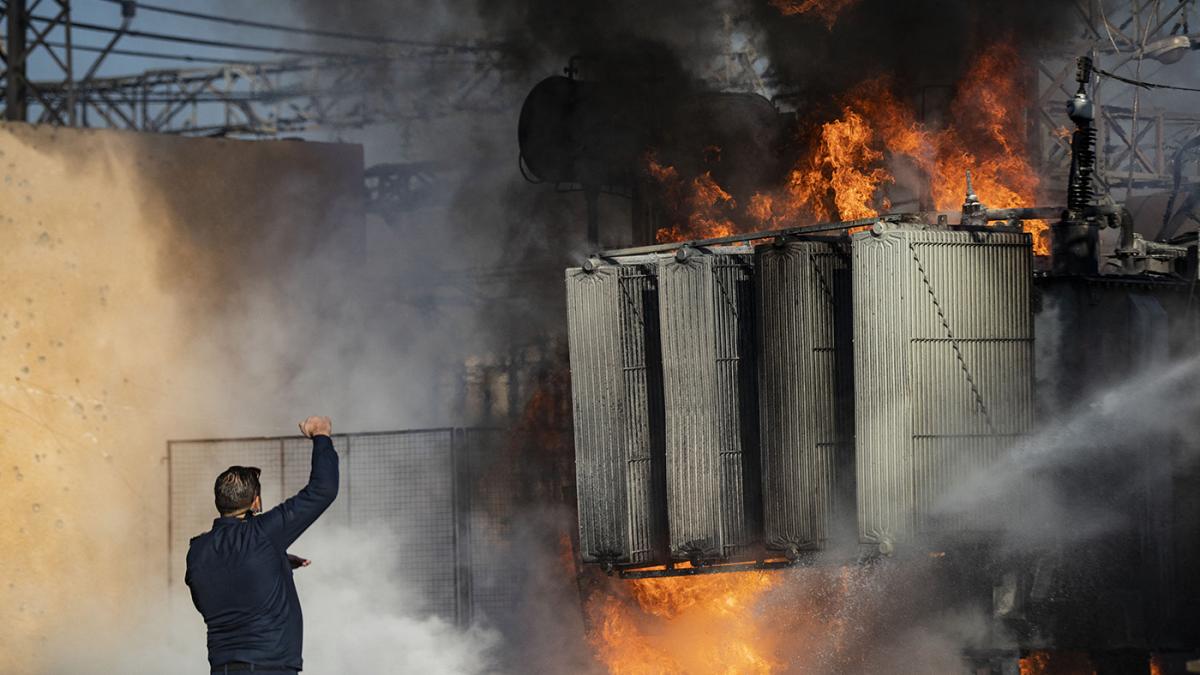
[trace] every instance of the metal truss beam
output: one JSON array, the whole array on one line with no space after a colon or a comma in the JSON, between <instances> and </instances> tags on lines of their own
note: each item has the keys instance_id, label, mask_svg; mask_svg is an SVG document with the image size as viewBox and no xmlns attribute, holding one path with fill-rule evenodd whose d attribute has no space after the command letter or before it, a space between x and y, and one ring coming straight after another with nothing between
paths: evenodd
<instances>
[{"instance_id":1,"label":"metal truss beam","mask_svg":"<svg viewBox=\"0 0 1200 675\"><path fill-rule=\"evenodd\" d=\"M73 43L70 0L0 0L0 55L4 119L87 127L95 126L173 134L266 137L317 129L357 128L380 122L410 123L459 113L499 111L507 54L498 47L465 47L453 45L391 46L372 55L360 57L317 54L264 63L230 63L211 68L159 69L125 77L97 77L100 67L125 36L139 34L130 27L136 11L135 2L122 2L120 27L106 28L108 39L101 47ZM41 78L31 79L27 65L35 57Z\"/></svg>"},{"instance_id":2,"label":"metal truss beam","mask_svg":"<svg viewBox=\"0 0 1200 675\"><path fill-rule=\"evenodd\" d=\"M271 63L234 64L205 69L156 70L126 77L94 78L74 88L74 105L80 126L105 126L157 133L260 137L320 129L361 127L380 122L402 122L438 118L458 113L496 111L500 109L498 91L503 85L503 65L498 55L485 55L464 59L429 59L419 64L373 59L296 59ZM42 86L53 108L65 106L72 95L71 87ZM423 93L418 98L405 94L415 89Z\"/></svg>"},{"instance_id":3,"label":"metal truss beam","mask_svg":"<svg viewBox=\"0 0 1200 675\"><path fill-rule=\"evenodd\" d=\"M1066 174L1070 163L1070 124L1064 105L1074 94L1075 58L1091 54L1101 69L1133 79L1154 80L1189 69L1194 73L1200 53L1182 57L1186 60L1178 65L1154 60L1156 44L1183 35L1195 35L1200 28L1195 0L1074 0L1080 27L1074 38L1041 59L1036 66L1037 95L1030 113L1034 147L1040 147L1041 170L1046 174ZM1093 96L1097 104L1098 158L1096 180L1107 189L1122 188L1132 192L1172 190L1174 162L1179 151L1190 139L1200 136L1200 116L1193 105L1182 109L1165 93L1147 91L1123 82L1102 78L1094 83ZM1187 183L1200 182L1200 164L1192 163L1183 174Z\"/></svg>"},{"instance_id":4,"label":"metal truss beam","mask_svg":"<svg viewBox=\"0 0 1200 675\"><path fill-rule=\"evenodd\" d=\"M50 104L47 87L56 88L70 98L74 76L71 43L70 0L0 0L0 33L6 38L0 45L0 59L3 63L3 82L4 119L12 121L30 121L31 109L41 106L41 112L34 119L39 122L59 124L72 124L75 120ZM52 82L33 82L28 75L29 61L43 54L55 74ZM47 43L50 35L63 38L68 48L56 48ZM39 26L34 24L33 17L36 11L50 17Z\"/></svg>"}]
</instances>

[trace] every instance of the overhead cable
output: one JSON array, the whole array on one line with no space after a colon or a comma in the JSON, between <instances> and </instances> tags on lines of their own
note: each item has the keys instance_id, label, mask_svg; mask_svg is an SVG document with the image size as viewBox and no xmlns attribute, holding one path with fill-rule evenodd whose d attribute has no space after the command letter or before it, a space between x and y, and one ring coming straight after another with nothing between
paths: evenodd
<instances>
[{"instance_id":1,"label":"overhead cable","mask_svg":"<svg viewBox=\"0 0 1200 675\"><path fill-rule=\"evenodd\" d=\"M76 29L113 34L120 34L133 37L219 48L247 50L279 54L322 57L329 58L366 60L381 57L365 54L312 49L304 49L279 46L259 45L216 40L130 29L125 29L72 20L69 25ZM59 23L52 18L34 15L30 19L46 23Z\"/></svg>"},{"instance_id":2,"label":"overhead cable","mask_svg":"<svg viewBox=\"0 0 1200 675\"><path fill-rule=\"evenodd\" d=\"M1095 72L1106 77L1142 88L1149 89L1161 89L1185 91L1196 92L1200 92L1200 88L1149 82L1142 81L1137 79L1122 76L1100 69L1095 69Z\"/></svg>"},{"instance_id":3,"label":"overhead cable","mask_svg":"<svg viewBox=\"0 0 1200 675\"><path fill-rule=\"evenodd\" d=\"M481 51L498 49L499 45L477 45L442 43L396 38L384 36L309 28L238 18L180 9L142 2L133 2L136 9L225 24L337 39L350 40L378 44L387 44L434 49L447 49L459 51ZM122 4L122 0L104 0L111 3Z\"/></svg>"}]
</instances>

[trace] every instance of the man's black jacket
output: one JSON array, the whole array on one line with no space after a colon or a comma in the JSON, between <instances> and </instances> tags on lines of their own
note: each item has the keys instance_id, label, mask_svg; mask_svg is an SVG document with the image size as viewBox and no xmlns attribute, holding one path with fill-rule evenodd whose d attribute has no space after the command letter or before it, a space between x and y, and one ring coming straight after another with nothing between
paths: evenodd
<instances>
[{"instance_id":1,"label":"man's black jacket","mask_svg":"<svg viewBox=\"0 0 1200 675\"><path fill-rule=\"evenodd\" d=\"M339 485L338 458L329 436L315 436L309 482L298 494L258 517L217 517L211 530L192 539L188 553L185 579L196 607L203 616L208 628L208 658L213 669L234 662L302 669L302 614L286 550L334 501Z\"/></svg>"}]
</instances>

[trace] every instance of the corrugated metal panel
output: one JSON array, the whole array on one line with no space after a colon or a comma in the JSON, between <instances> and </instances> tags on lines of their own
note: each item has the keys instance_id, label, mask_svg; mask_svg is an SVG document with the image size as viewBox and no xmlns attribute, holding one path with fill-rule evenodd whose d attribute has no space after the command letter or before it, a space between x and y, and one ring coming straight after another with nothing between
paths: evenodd
<instances>
[{"instance_id":1,"label":"corrugated metal panel","mask_svg":"<svg viewBox=\"0 0 1200 675\"><path fill-rule=\"evenodd\" d=\"M662 414L661 369L658 347L657 285L653 266L631 265L616 267L603 267L591 272L571 268L566 274L581 550L584 561L620 564L643 564L662 560L666 527Z\"/></svg>"},{"instance_id":2,"label":"corrugated metal panel","mask_svg":"<svg viewBox=\"0 0 1200 675\"><path fill-rule=\"evenodd\" d=\"M912 541L913 536L980 529L974 513L939 509L939 500L966 476L977 475L1032 426L1033 402L1032 320L1030 302L1030 252L1028 236L1020 233L974 233L884 226L877 231L853 236L853 265L856 456L860 540L869 543Z\"/></svg>"},{"instance_id":3,"label":"corrugated metal panel","mask_svg":"<svg viewBox=\"0 0 1200 675\"><path fill-rule=\"evenodd\" d=\"M830 538L835 522L853 511L853 380L849 323L850 307L848 255L831 244L816 242L790 242L782 245L770 244L756 248L759 312L759 383L764 524L766 547L786 551L818 549Z\"/></svg>"},{"instance_id":4,"label":"corrugated metal panel","mask_svg":"<svg viewBox=\"0 0 1200 675\"><path fill-rule=\"evenodd\" d=\"M659 263L660 306L666 433L666 462L670 551L674 559L715 560L737 558L758 542L761 532L760 468L758 458L756 380L754 360L754 300L752 256L744 255L694 255L681 262L667 258Z\"/></svg>"}]
</instances>

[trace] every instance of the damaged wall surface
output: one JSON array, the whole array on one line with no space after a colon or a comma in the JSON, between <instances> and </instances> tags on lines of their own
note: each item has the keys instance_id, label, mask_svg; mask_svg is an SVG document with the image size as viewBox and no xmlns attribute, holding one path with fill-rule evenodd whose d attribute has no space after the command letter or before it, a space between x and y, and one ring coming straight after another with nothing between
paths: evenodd
<instances>
[{"instance_id":1,"label":"damaged wall surface","mask_svg":"<svg viewBox=\"0 0 1200 675\"><path fill-rule=\"evenodd\" d=\"M0 503L9 516L0 538L0 625L0 672L71 671L71 665L48 666L47 660L67 657L50 646L63 639L77 646L101 645L116 632L129 632L153 614L164 597L164 563L166 511L164 441L171 436L290 429L296 412L276 378L246 379L241 350L257 346L213 338L241 320L227 310L262 288L261 273L307 255L330 236L361 229L361 149L355 146L285 142L242 142L5 124L0 127L0 219L7 243L0 249L0 371L0 420ZM316 312L304 297L293 297L297 332L313 330Z\"/></svg>"}]
</instances>

